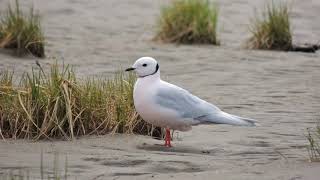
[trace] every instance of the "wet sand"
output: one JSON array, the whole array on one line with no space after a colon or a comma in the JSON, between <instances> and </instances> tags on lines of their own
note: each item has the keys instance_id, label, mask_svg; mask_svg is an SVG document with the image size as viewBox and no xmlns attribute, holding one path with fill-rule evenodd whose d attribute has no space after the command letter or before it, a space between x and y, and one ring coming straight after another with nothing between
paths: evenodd
<instances>
[{"instance_id":1,"label":"wet sand","mask_svg":"<svg viewBox=\"0 0 320 180\"><path fill-rule=\"evenodd\" d=\"M192 131L175 133L173 142L174 148L168 149L161 147L162 141L135 135L124 135L83 137L72 142L58 141L31 142L23 140L0 142L0 173L16 168L27 168L32 175L39 177L40 154L42 149L45 159L45 168L52 169L54 151L59 153L61 168L64 168L64 157L68 157L69 174L71 178L84 179L192 179L306 179L314 180L319 177L320 163L308 163L308 155L305 147L308 143L305 137L307 127L313 127L319 118L320 100L320 52L313 54L286 52L244 50L241 46L249 35L248 26L250 18L254 15L253 8L262 6L263 1L248 1L242 0L220 1L220 9L219 34L222 45L218 47L212 46L159 44L151 41L155 31L155 21L163 1L96 0L89 3L84 0L66 0L48 1L34 0L35 9L40 9L43 16L44 29L48 40L47 55L63 58L65 63L74 65L78 74L83 77L95 75L102 76L110 76L121 67L128 67L140 56L152 56L159 60L162 78L170 81L215 104L225 111L235 114L259 120L261 126L253 128L236 127L223 125L194 127ZM292 1L292 19L295 43L319 43L320 31L319 16L320 2L310 0L306 2ZM0 70L14 68L18 74L35 66L33 58L16 58L1 52L0 57ZM43 64L55 62L50 57L39 61ZM0 10L5 7L7 1L0 0ZM23 1L23 8L32 1Z\"/></svg>"}]
</instances>

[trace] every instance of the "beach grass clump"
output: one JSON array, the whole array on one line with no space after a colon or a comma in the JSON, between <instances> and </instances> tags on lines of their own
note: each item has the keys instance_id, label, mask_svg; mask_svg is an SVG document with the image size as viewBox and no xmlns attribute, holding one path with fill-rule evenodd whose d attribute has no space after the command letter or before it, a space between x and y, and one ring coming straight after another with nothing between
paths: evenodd
<instances>
[{"instance_id":1,"label":"beach grass clump","mask_svg":"<svg viewBox=\"0 0 320 180\"><path fill-rule=\"evenodd\" d=\"M160 16L158 22L158 31L155 39L165 42L181 43L186 44L191 44L195 43L202 44L213 44L218 45L217 33L218 11L217 6L213 3L211 3L207 0L173 0L171 4L162 8Z\"/></svg>"},{"instance_id":2,"label":"beach grass clump","mask_svg":"<svg viewBox=\"0 0 320 180\"><path fill-rule=\"evenodd\" d=\"M252 36L247 42L247 47L251 49L279 50L284 50L286 51L292 49L292 35L290 27L289 8L287 3L283 2L278 2L272 1L267 4L263 13L262 17L257 14L253 20L250 29Z\"/></svg>"},{"instance_id":3,"label":"beach grass clump","mask_svg":"<svg viewBox=\"0 0 320 180\"><path fill-rule=\"evenodd\" d=\"M39 14L35 12L33 8L30 8L29 14L23 13L19 5L19 1L17 0L15 2L15 7L13 7L9 4L6 12L1 13L0 20L0 48L14 49L15 53L19 56L26 55L24 54L30 53L35 56L40 57L45 57L44 46L44 36L41 27L40 18Z\"/></svg>"},{"instance_id":4,"label":"beach grass clump","mask_svg":"<svg viewBox=\"0 0 320 180\"><path fill-rule=\"evenodd\" d=\"M57 138L72 139L76 136L87 135L93 134L98 135L109 133L126 133L149 134L152 127L141 119L135 111L133 101L133 86L136 79L135 74L128 74L118 73L112 78L107 79L103 78L94 78L78 79L72 68L67 65L60 66L56 64L52 65L50 71L44 71L38 63L39 68L33 69L31 73L26 73L16 81L13 72L5 71L0 73L0 135L4 138L26 138L30 139L49 138Z\"/></svg>"},{"instance_id":5,"label":"beach grass clump","mask_svg":"<svg viewBox=\"0 0 320 180\"><path fill-rule=\"evenodd\" d=\"M312 129L308 129L307 139L309 143L308 150L310 161L316 161L320 162L320 124L318 123L316 127L317 128Z\"/></svg>"}]
</instances>

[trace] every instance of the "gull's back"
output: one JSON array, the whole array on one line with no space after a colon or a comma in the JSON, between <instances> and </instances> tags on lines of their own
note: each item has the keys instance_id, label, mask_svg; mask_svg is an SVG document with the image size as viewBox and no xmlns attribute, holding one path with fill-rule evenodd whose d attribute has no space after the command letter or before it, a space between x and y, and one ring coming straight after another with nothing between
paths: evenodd
<instances>
[{"instance_id":1,"label":"gull's back","mask_svg":"<svg viewBox=\"0 0 320 180\"><path fill-rule=\"evenodd\" d=\"M195 119L202 116L212 113L215 113L220 111L221 110L217 107L193 95L189 92L188 91L177 86L164 81L161 81L161 85L158 89L156 93L156 103L163 107L171 109L177 111L182 118L190 118Z\"/></svg>"},{"instance_id":2,"label":"gull's back","mask_svg":"<svg viewBox=\"0 0 320 180\"><path fill-rule=\"evenodd\" d=\"M250 126L254 125L255 121L254 120L240 117L229 114L222 111L217 107L212 104L205 101L193 95L186 90L174 85L164 81L161 81L159 85L155 94L155 102L162 107L165 108L176 111L181 119L193 119L193 124L191 125L213 123L220 124L243 125Z\"/></svg>"}]
</instances>

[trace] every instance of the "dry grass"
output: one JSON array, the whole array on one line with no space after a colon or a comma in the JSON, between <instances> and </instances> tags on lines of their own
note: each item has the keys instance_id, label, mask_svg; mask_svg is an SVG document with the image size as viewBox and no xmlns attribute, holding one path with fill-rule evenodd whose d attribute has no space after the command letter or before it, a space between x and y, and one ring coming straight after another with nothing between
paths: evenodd
<instances>
[{"instance_id":1,"label":"dry grass","mask_svg":"<svg viewBox=\"0 0 320 180\"><path fill-rule=\"evenodd\" d=\"M308 138L309 144L308 149L310 161L320 161L320 124L318 123L315 129L308 129L307 140Z\"/></svg>"},{"instance_id":2,"label":"dry grass","mask_svg":"<svg viewBox=\"0 0 320 180\"><path fill-rule=\"evenodd\" d=\"M288 4L284 2L276 2L272 1L267 4L263 13L262 17L259 18L259 15L257 14L252 23L250 29L253 36L248 40L247 45L248 48L253 49L279 50L290 50L292 47L292 36L290 26L289 11Z\"/></svg>"},{"instance_id":3,"label":"dry grass","mask_svg":"<svg viewBox=\"0 0 320 180\"><path fill-rule=\"evenodd\" d=\"M150 134L150 130L151 126L144 122L137 114L134 109L132 93L135 80L135 75L118 73L112 79L94 78L88 78L85 80L78 80L73 70L68 66L64 66L60 67L56 64L52 66L50 72L45 72L38 63L39 69L32 69L32 73L25 73L19 80L17 86L14 79L13 72L1 72L0 77L0 135L3 138L27 138L31 139L48 138L58 138L71 139L76 136L96 134L97 135L109 133L127 133Z\"/></svg>"},{"instance_id":4,"label":"dry grass","mask_svg":"<svg viewBox=\"0 0 320 180\"><path fill-rule=\"evenodd\" d=\"M218 11L216 5L211 3L206 0L174 0L170 5L162 8L160 17L158 23L158 32L154 40L160 40L166 42L182 43L187 44L198 43L215 44L215 45L219 44L217 37L217 31Z\"/></svg>"},{"instance_id":5,"label":"dry grass","mask_svg":"<svg viewBox=\"0 0 320 180\"><path fill-rule=\"evenodd\" d=\"M0 22L0 48L14 49L17 55L21 56L27 53L30 53L38 57L45 57L44 46L44 37L41 29L40 20L40 16L34 12L33 8L30 8L30 12L28 15L23 13L20 8L18 0L16 0L14 9L11 5L8 5L8 11L1 13Z\"/></svg>"}]
</instances>

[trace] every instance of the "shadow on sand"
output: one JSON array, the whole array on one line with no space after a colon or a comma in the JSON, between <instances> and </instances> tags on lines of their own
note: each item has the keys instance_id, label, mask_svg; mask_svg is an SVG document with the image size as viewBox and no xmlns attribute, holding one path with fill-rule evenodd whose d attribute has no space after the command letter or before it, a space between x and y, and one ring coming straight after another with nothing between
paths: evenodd
<instances>
[{"instance_id":1,"label":"shadow on sand","mask_svg":"<svg viewBox=\"0 0 320 180\"><path fill-rule=\"evenodd\" d=\"M170 148L163 146L165 145L159 144L149 144L143 143L145 144L139 145L136 148L140 150L151 151L152 151L157 154L177 155L180 156L187 156L187 154L194 154L205 155L209 155L213 156L224 151L223 149L217 149L219 148L211 149L206 149L188 146L182 146L182 145L170 147Z\"/></svg>"}]
</instances>

